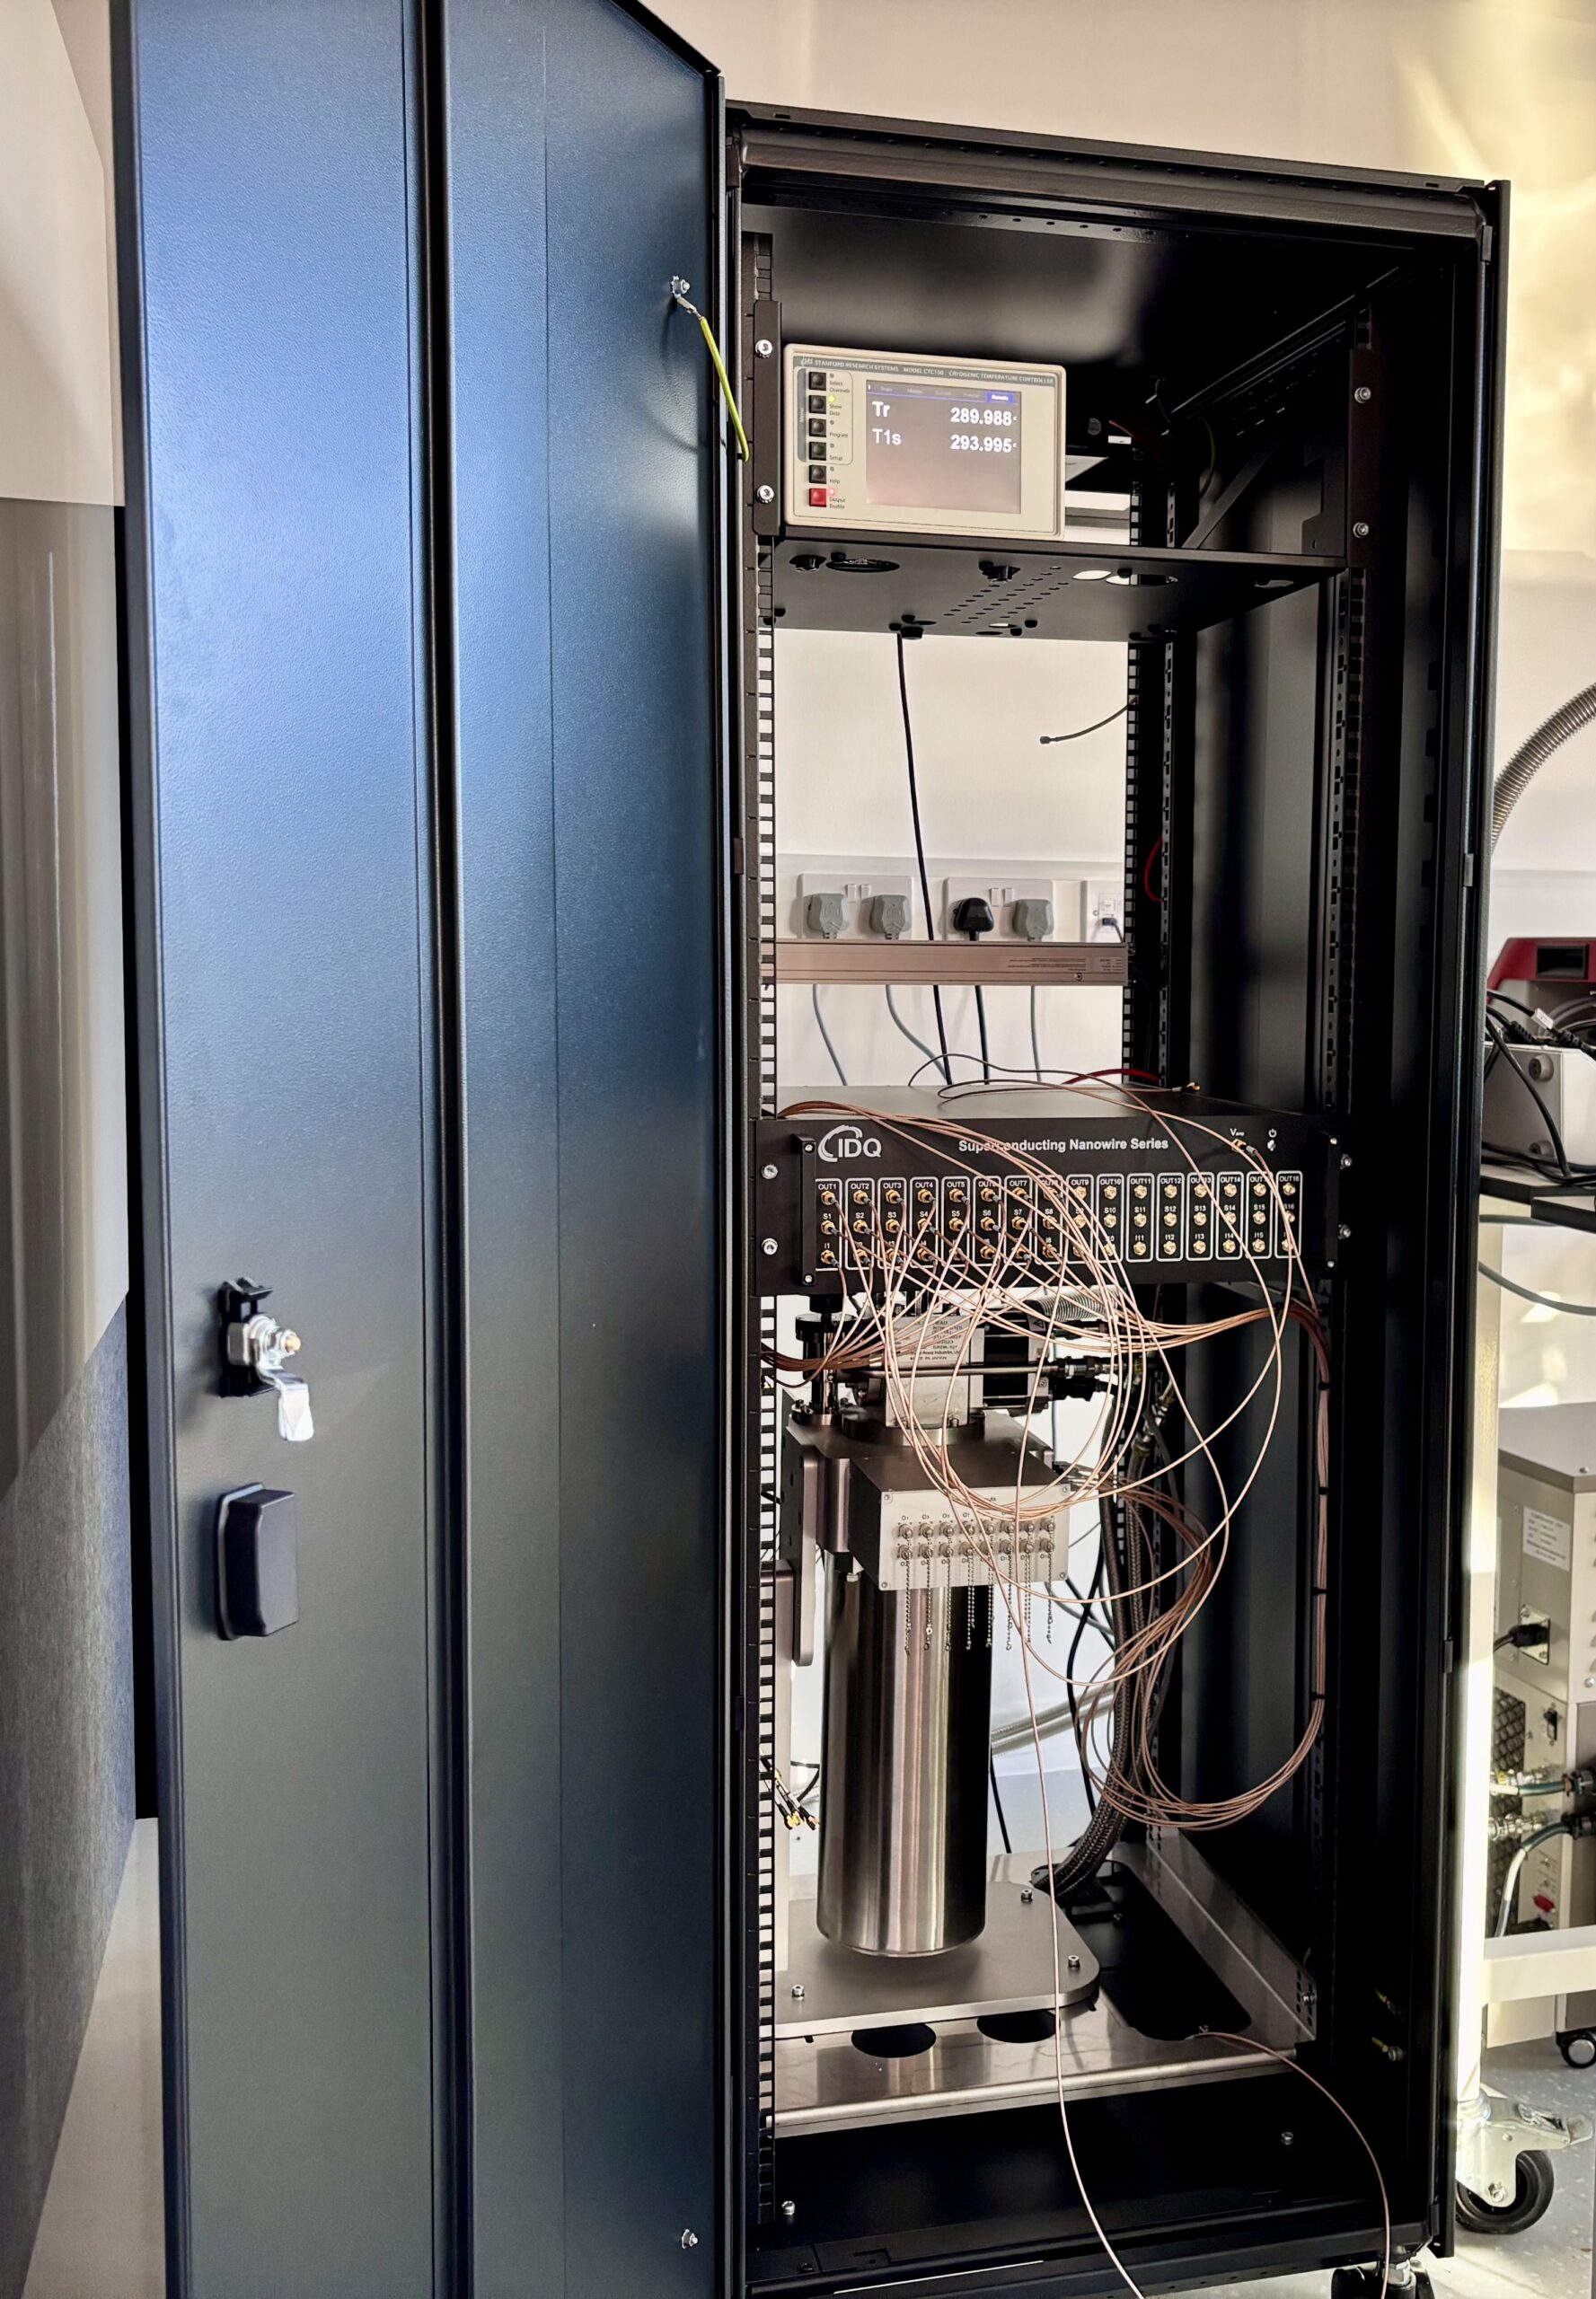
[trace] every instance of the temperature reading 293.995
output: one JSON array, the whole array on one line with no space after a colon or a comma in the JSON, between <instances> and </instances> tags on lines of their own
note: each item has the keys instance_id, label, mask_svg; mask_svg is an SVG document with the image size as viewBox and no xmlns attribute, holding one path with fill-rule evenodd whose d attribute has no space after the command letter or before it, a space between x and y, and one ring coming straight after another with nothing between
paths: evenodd
<instances>
[{"instance_id":1,"label":"temperature reading 293.995","mask_svg":"<svg viewBox=\"0 0 1596 2299\"><path fill-rule=\"evenodd\" d=\"M974 393L924 383L870 382L867 393L866 490L869 502L973 512L1018 512L1021 503L1020 400L1018 391L992 389Z\"/></svg>"}]
</instances>

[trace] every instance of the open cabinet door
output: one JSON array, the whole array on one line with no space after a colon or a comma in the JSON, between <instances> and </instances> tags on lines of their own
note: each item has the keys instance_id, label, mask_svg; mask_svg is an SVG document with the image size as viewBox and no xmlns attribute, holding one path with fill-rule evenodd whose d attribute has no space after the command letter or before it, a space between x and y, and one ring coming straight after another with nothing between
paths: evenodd
<instances>
[{"instance_id":1,"label":"open cabinet door","mask_svg":"<svg viewBox=\"0 0 1596 2299\"><path fill-rule=\"evenodd\" d=\"M477 2299L721 2290L717 2180L718 1791L725 1428L720 1257L725 880L717 533L727 430L697 324L670 300L673 276L717 313L721 132L719 82L649 21L604 0L449 0L444 61L454 711L464 1132L463 1323L470 1359L463 1419L470 1536L472 2189Z\"/></svg>"},{"instance_id":2,"label":"open cabinet door","mask_svg":"<svg viewBox=\"0 0 1596 2299\"><path fill-rule=\"evenodd\" d=\"M124 18L121 137L133 846L163 1888L169 2288L198 2299L419 2299L434 2291L435 2170L444 2169L433 2016L436 1818L434 1599L444 1527L434 1503L428 771L416 442L419 385L410 65L401 0L238 7L227 0L141 0ZM219 1634L216 1519L222 1496L251 1484L294 1494L298 1619L267 1636ZM220 1287L241 1276L273 1289L263 1308L301 1335L314 1435L283 1442L272 1395L223 1395Z\"/></svg>"},{"instance_id":3,"label":"open cabinet door","mask_svg":"<svg viewBox=\"0 0 1596 2299\"><path fill-rule=\"evenodd\" d=\"M119 14L131 799L162 1847L170 2290L194 2299L710 2292L719 2235L716 1869L722 1425L719 1205L719 744L713 545L722 432L696 330L671 307L670 275L712 307L719 90L711 75L613 0L127 0ZM285 1442L271 1380L304 1372L314 1433ZM251 1306L302 1337L296 1356L261 1356ZM227 1281L271 1287L242 1304L225 1373Z\"/></svg>"}]
</instances>

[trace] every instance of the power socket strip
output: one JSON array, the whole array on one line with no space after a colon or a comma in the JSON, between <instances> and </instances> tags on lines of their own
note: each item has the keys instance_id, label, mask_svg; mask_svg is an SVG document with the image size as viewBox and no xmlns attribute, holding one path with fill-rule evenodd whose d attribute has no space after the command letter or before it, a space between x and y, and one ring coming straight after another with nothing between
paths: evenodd
<instances>
[{"instance_id":1,"label":"power socket strip","mask_svg":"<svg viewBox=\"0 0 1596 2299\"><path fill-rule=\"evenodd\" d=\"M1124 892L1123 881L1089 878L1080 883L1079 939L1084 942L1124 940Z\"/></svg>"},{"instance_id":2,"label":"power socket strip","mask_svg":"<svg viewBox=\"0 0 1596 2299\"><path fill-rule=\"evenodd\" d=\"M808 921L807 907L810 897L816 894L840 895L846 906L845 921L835 939L850 942L881 940L869 923L870 905L875 896L896 894L909 903L909 923L904 938L914 938L923 933L923 922L916 918L912 878L907 874L875 873L855 874L804 872L798 876L791 929L798 937L807 939L822 938Z\"/></svg>"},{"instance_id":3,"label":"power socket strip","mask_svg":"<svg viewBox=\"0 0 1596 2299\"><path fill-rule=\"evenodd\" d=\"M1015 942L1024 939L1014 928L1014 904L1021 899L1041 899L1054 904L1054 926L1049 939L1070 938L1068 920L1062 935L1057 903L1057 890L1054 880L1012 877L997 878L948 877L943 884L941 933L946 939L957 938L952 919L959 904L968 898L984 899L992 908L995 922L993 932L980 938L986 941Z\"/></svg>"}]
</instances>

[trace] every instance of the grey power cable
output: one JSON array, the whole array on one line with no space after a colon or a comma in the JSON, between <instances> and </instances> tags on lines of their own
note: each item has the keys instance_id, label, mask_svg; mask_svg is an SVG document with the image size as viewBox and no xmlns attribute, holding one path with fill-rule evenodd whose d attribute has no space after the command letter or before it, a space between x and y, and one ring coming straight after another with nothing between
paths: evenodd
<instances>
[{"instance_id":1,"label":"grey power cable","mask_svg":"<svg viewBox=\"0 0 1596 2299\"><path fill-rule=\"evenodd\" d=\"M812 985L812 1004L814 1016L827 1053L840 1081L845 1086L850 1082L828 1029L821 1005L819 984Z\"/></svg>"},{"instance_id":2,"label":"grey power cable","mask_svg":"<svg viewBox=\"0 0 1596 2299\"><path fill-rule=\"evenodd\" d=\"M1584 1317L1596 1317L1596 1306L1563 1301L1532 1290L1514 1281L1481 1261L1477 1265L1480 1273L1502 1289L1538 1306L1547 1307L1557 1311Z\"/></svg>"},{"instance_id":3,"label":"grey power cable","mask_svg":"<svg viewBox=\"0 0 1596 2299\"><path fill-rule=\"evenodd\" d=\"M885 985L886 1000L891 1018L902 1035L918 1049L931 1062L942 1068L942 1057L913 1031L904 1021L896 1007L892 984Z\"/></svg>"},{"instance_id":4,"label":"grey power cable","mask_svg":"<svg viewBox=\"0 0 1596 2299\"><path fill-rule=\"evenodd\" d=\"M1596 720L1596 683L1571 697L1539 727L1512 755L1495 779L1493 788L1493 847L1499 839L1510 814L1543 763L1577 731Z\"/></svg>"},{"instance_id":5,"label":"grey power cable","mask_svg":"<svg viewBox=\"0 0 1596 2299\"><path fill-rule=\"evenodd\" d=\"M896 665L913 827L918 870L926 916L927 938L933 942L937 939L921 816L911 710L907 688L904 637L901 630L896 636ZM944 1082L951 1084L951 1073L939 985L932 985L932 997Z\"/></svg>"},{"instance_id":6,"label":"grey power cable","mask_svg":"<svg viewBox=\"0 0 1596 2299\"><path fill-rule=\"evenodd\" d=\"M1029 1018L1030 1038L1035 1071L1037 1081L1042 1083L1043 1070L1039 1038L1038 1012L1038 987L1034 983L1029 990Z\"/></svg>"},{"instance_id":7,"label":"grey power cable","mask_svg":"<svg viewBox=\"0 0 1596 2299\"><path fill-rule=\"evenodd\" d=\"M1505 1937L1511 1919L1520 1878L1528 1854L1539 1845L1557 1836L1574 1833L1574 1825L1569 1819L1560 1819L1531 1832L1517 1846L1505 1873L1495 1928L1495 1937Z\"/></svg>"}]
</instances>

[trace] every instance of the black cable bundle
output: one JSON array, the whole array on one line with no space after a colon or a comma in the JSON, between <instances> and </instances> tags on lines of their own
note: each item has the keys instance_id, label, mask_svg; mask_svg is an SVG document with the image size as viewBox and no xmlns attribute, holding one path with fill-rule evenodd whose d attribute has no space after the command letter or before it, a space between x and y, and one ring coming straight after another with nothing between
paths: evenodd
<instances>
[{"instance_id":1,"label":"black cable bundle","mask_svg":"<svg viewBox=\"0 0 1596 2299\"><path fill-rule=\"evenodd\" d=\"M1089 1597L1104 1582L1107 1592L1107 1614L1115 1643L1142 1635L1160 1611L1166 1584L1156 1571L1145 1572L1133 1548L1129 1509L1123 1500L1099 1503L1099 1551ZM1124 1834L1126 1820L1112 1794L1092 1799L1085 1744L1072 1681L1067 1693L1091 1810L1087 1828L1051 1872L1050 1889L1060 1902L1098 1871ZM1106 1784L1108 1788L1124 1770L1136 1704L1142 1688L1131 1678L1116 1684L1111 1710L1112 1740ZM1135 1475L1143 1475L1155 1448L1168 1459L1160 1425L1169 1399L1166 1396L1150 1406ZM1075 1654L1089 1616L1083 1613L1071 1646L1065 1674L1073 1679ZM1154 1694L1153 1722L1161 1705L1168 1678L1166 1669Z\"/></svg>"}]
</instances>

